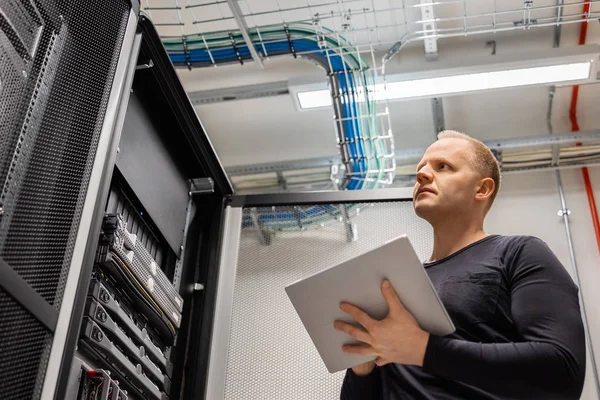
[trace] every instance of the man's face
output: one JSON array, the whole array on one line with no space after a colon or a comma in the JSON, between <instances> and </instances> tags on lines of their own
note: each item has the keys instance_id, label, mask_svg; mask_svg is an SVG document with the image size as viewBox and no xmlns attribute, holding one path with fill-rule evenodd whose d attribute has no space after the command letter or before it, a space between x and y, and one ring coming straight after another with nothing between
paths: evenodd
<instances>
[{"instance_id":1,"label":"man's face","mask_svg":"<svg viewBox=\"0 0 600 400\"><path fill-rule=\"evenodd\" d=\"M439 218L449 214L468 212L475 209L475 198L480 178L472 166L469 157L473 150L472 144L466 140L458 138L446 138L437 141L428 148L417 167L417 181L415 185L413 195L415 211L418 215L431 223Z\"/></svg>"}]
</instances>

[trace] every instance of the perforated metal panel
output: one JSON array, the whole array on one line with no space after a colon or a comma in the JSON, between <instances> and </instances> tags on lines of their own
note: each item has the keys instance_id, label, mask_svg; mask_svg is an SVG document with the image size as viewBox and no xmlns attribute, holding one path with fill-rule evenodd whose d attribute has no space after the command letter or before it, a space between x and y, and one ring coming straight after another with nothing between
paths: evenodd
<instances>
[{"instance_id":1,"label":"perforated metal panel","mask_svg":"<svg viewBox=\"0 0 600 400\"><path fill-rule=\"evenodd\" d=\"M40 386L35 383L43 378L47 363L49 346L51 342L52 336L38 321L5 292L0 289L0 314L2 318L2 326L0 330L0 375L2 379L0 386L0 398L4 400L16 400L38 398Z\"/></svg>"},{"instance_id":2,"label":"perforated metal panel","mask_svg":"<svg viewBox=\"0 0 600 400\"><path fill-rule=\"evenodd\" d=\"M95 154L130 8L128 0L1 0L0 5L0 257L49 303L59 310ZM0 399L39 399L52 342L52 334L5 292L0 291Z\"/></svg>"},{"instance_id":3,"label":"perforated metal panel","mask_svg":"<svg viewBox=\"0 0 600 400\"><path fill-rule=\"evenodd\" d=\"M322 219L297 229L290 229L290 215L299 215L299 208L285 207L245 210L234 296L233 313L227 363L225 398L229 400L272 399L282 400L337 399L344 373L331 374L327 371L286 294L283 288L290 283L365 252L403 234L407 234L421 259L429 257L432 246L432 232L430 226L414 214L412 202L390 202L373 204L347 205L355 241L348 241L347 227L342 215L334 212L338 205L317 206L329 211L330 219ZM257 225L248 222L257 216L270 222L270 245L261 244L263 233L259 233ZM278 221L283 230L277 231Z\"/></svg>"},{"instance_id":4,"label":"perforated metal panel","mask_svg":"<svg viewBox=\"0 0 600 400\"><path fill-rule=\"evenodd\" d=\"M8 0L6 5L1 8L4 14L0 14L0 54L0 115L4 116L0 120L0 179L5 177L9 168L12 154L18 138L21 113L19 109L22 97L26 89L27 78L31 71L31 65L30 61L33 53L33 44L41 25L40 16L35 12L28 12L21 3L14 0ZM13 49L9 51L5 49Z\"/></svg>"},{"instance_id":5,"label":"perforated metal panel","mask_svg":"<svg viewBox=\"0 0 600 400\"><path fill-rule=\"evenodd\" d=\"M1 185L0 256L49 302L59 308L84 196L112 82L116 61L127 19L129 7L126 1L101 1L55 2L51 0L33 3L29 0L11 0L0 6L9 20L0 25L3 35L1 69L10 73L0 77L1 90L10 94L5 103L3 93L0 136L9 138L1 143Z\"/></svg>"}]
</instances>

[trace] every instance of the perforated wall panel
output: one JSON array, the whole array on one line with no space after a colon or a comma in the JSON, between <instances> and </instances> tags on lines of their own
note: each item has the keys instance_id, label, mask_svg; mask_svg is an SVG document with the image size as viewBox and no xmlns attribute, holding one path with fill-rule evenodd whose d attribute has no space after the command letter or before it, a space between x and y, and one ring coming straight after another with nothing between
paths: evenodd
<instances>
[{"instance_id":1,"label":"perforated wall panel","mask_svg":"<svg viewBox=\"0 0 600 400\"><path fill-rule=\"evenodd\" d=\"M0 102L0 138L0 158L0 256L49 302L59 308L96 147L102 125L129 11L128 1L52 1L11 0L1 3L0 32L0 74L0 91L8 93L6 100L3 93Z\"/></svg>"},{"instance_id":2,"label":"perforated wall panel","mask_svg":"<svg viewBox=\"0 0 600 400\"><path fill-rule=\"evenodd\" d=\"M332 218L320 218L316 223L304 224L304 230L291 228L289 214L296 214L310 219L309 215L300 213L292 207L279 207L244 211L244 228L242 233L234 295L233 313L227 365L225 396L226 400L309 400L338 399L344 372L331 374L326 369L286 294L283 288L290 283L365 252L403 234L407 234L421 259L429 258L432 245L432 232L430 226L414 214L412 202L391 202L349 206L356 241L348 242L345 224L333 210L340 207L336 205L325 206ZM270 222L270 226L275 233L269 245L260 244L258 229L250 223L252 214ZM285 230L277 233L277 221Z\"/></svg>"}]
</instances>

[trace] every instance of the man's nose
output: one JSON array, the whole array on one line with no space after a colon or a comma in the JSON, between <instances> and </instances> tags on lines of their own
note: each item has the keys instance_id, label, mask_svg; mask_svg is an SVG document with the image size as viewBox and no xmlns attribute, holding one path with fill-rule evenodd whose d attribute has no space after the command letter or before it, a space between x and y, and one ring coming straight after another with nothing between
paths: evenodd
<instances>
[{"instance_id":1,"label":"man's nose","mask_svg":"<svg viewBox=\"0 0 600 400\"><path fill-rule=\"evenodd\" d=\"M432 174L428 171L426 167L423 168L417 172L417 182L422 185L427 183L431 183L433 180L433 178Z\"/></svg>"}]
</instances>

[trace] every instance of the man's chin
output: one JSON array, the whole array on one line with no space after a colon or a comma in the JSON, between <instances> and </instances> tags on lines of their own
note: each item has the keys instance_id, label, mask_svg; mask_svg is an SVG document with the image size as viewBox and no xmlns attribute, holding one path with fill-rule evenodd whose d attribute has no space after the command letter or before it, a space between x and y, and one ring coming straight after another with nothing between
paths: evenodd
<instances>
[{"instance_id":1,"label":"man's chin","mask_svg":"<svg viewBox=\"0 0 600 400\"><path fill-rule=\"evenodd\" d=\"M435 213L435 207L434 207L430 205L422 204L422 202L419 202L414 204L414 208L416 215L423 219L428 221L431 216Z\"/></svg>"}]
</instances>

